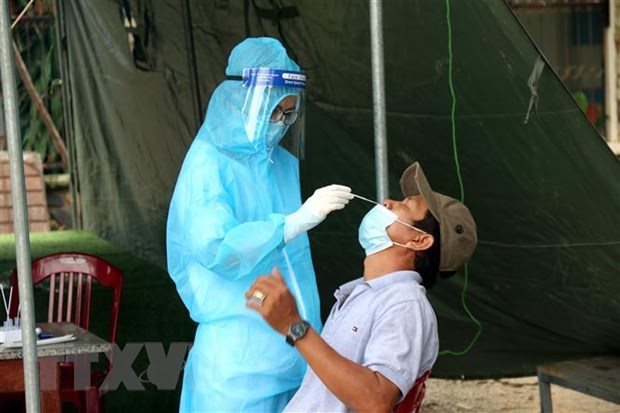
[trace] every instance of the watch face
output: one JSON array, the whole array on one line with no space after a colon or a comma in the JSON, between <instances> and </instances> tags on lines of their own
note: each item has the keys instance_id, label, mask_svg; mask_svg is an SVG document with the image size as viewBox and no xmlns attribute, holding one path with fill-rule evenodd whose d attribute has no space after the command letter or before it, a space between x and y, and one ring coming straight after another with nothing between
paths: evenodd
<instances>
[{"instance_id":1,"label":"watch face","mask_svg":"<svg viewBox=\"0 0 620 413\"><path fill-rule=\"evenodd\" d=\"M306 321L300 321L302 322L295 323L290 326L289 332L286 336L286 341L289 345L294 346L295 341L301 338L305 335L307 331L310 326Z\"/></svg>"},{"instance_id":2,"label":"watch face","mask_svg":"<svg viewBox=\"0 0 620 413\"><path fill-rule=\"evenodd\" d=\"M303 324L299 323L297 323L291 326L291 332L294 336L298 336L303 334L305 332L306 328Z\"/></svg>"}]
</instances>

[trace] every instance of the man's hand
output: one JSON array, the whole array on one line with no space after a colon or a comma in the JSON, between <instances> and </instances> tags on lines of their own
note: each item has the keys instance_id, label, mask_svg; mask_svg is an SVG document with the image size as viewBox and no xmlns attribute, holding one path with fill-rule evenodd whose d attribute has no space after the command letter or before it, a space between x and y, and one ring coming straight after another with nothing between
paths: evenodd
<instances>
[{"instance_id":1,"label":"man's hand","mask_svg":"<svg viewBox=\"0 0 620 413\"><path fill-rule=\"evenodd\" d=\"M252 286L245 294L247 307L251 308L260 313L270 326L280 333L284 335L288 333L289 328L293 323L301 321L296 304L295 299L288 289L285 282L278 269L273 268L271 275L262 276L258 277Z\"/></svg>"},{"instance_id":2,"label":"man's hand","mask_svg":"<svg viewBox=\"0 0 620 413\"><path fill-rule=\"evenodd\" d=\"M348 407L354 411L392 411L400 393L399 388L380 373L371 370L340 355L327 343L320 336L314 329L310 328L302 340L295 342L295 347L327 388ZM288 289L279 271L274 267L271 275L259 277L245 294L247 299L246 306L255 310L260 313L270 326L280 333L286 335L292 323L301 321L294 298Z\"/></svg>"}]
</instances>

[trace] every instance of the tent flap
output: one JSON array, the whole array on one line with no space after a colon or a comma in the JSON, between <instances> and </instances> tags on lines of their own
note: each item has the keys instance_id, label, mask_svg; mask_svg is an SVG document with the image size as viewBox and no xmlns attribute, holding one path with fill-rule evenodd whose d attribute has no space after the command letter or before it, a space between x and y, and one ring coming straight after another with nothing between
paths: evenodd
<instances>
[{"instance_id":1,"label":"tent flap","mask_svg":"<svg viewBox=\"0 0 620 413\"><path fill-rule=\"evenodd\" d=\"M485 328L477 344L464 356L441 356L433 372L434 376L469 377L532 374L537 363L574 357L619 351L620 312L618 264L620 257L620 170L614 157L502 1L452 1L453 77L456 95L455 142L452 137L451 98L448 83L448 39L445 4L434 0L386 3L384 9L385 62L390 194L399 199L398 177L413 160L421 162L434 190L460 198L457 163L463 180L465 200L477 221L480 243L470 264L466 303ZM83 219L85 228L164 267L166 211L183 157L193 137L193 105L181 3L177 0L156 1L129 1L137 11L150 8L137 14L138 25L151 18L139 34L149 33L148 67L138 65L116 2L62 2L67 22L68 50ZM320 186L336 182L351 186L355 192L372 198L375 191L368 3L360 0L334 2L294 1L300 16L280 21L280 32L308 75L307 157L302 166L304 196ZM200 90L203 105L222 78L231 48L248 34L281 37L274 22L259 18L250 2L210 1L190 2ZM333 214L310 234L325 316L333 301L332 292L338 285L361 275L363 252L357 244L357 227L368 206L354 201L343 211ZM439 317L441 349L462 350L476 331L461 305L463 273L441 281L428 294ZM170 297L159 297L163 305Z\"/></svg>"}]
</instances>

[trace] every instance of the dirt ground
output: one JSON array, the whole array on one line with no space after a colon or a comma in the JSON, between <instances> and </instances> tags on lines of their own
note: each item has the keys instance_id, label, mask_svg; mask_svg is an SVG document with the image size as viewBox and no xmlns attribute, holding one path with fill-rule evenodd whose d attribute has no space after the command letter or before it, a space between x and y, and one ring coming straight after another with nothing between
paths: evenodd
<instances>
[{"instance_id":1,"label":"dirt ground","mask_svg":"<svg viewBox=\"0 0 620 413\"><path fill-rule=\"evenodd\" d=\"M421 411L425 413L441 413L464 412L487 413L503 412L536 413L540 412L537 376L520 378L492 380L457 380L429 379ZM620 413L620 405L615 404L551 384L553 409L554 413Z\"/></svg>"}]
</instances>

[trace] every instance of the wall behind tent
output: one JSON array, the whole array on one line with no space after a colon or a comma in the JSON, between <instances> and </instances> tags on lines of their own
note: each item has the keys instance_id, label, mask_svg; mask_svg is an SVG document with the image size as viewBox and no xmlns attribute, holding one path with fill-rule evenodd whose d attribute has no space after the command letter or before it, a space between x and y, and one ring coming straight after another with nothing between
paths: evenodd
<instances>
[{"instance_id":1,"label":"wall behind tent","mask_svg":"<svg viewBox=\"0 0 620 413\"><path fill-rule=\"evenodd\" d=\"M471 263L466 298L471 310L485 327L477 344L464 357L440 356L434 375L474 377L531 374L538 362L620 351L618 336L620 329L619 273L620 171L617 161L549 67L527 85L540 54L502 1L452 1L452 18L456 107L456 146L452 142L445 2L429 0L414 2L388 1L384 4L386 90L388 117L390 193L399 198L398 177L409 163L420 160L435 190L460 197L454 149L458 152L466 202L477 220L480 243ZM123 25L120 1L61 2L67 22L67 39L84 227L164 267L165 223L168 204L181 163L195 131L181 1L156 1L129 1L138 26L129 30ZM307 156L302 166L302 189L306 198L317 187L335 182L350 185L356 193L375 198L368 2L359 0L333 2L308 0L276 2L297 8L299 17L281 20L280 31L308 74ZM248 34L281 37L275 22L259 17L254 5L270 10L272 2L212 1L190 2L202 106L223 77L230 49ZM357 243L357 227L368 206L355 200L345 210L331 216L310 234L324 312L332 305L335 287L361 274L363 254ZM464 279L461 273L440 282L428 294L439 317L441 348L462 350L476 331L459 302ZM159 292L163 304L176 292L170 287ZM528 123L523 122L532 102ZM132 31L134 49L127 40Z\"/></svg>"}]
</instances>

